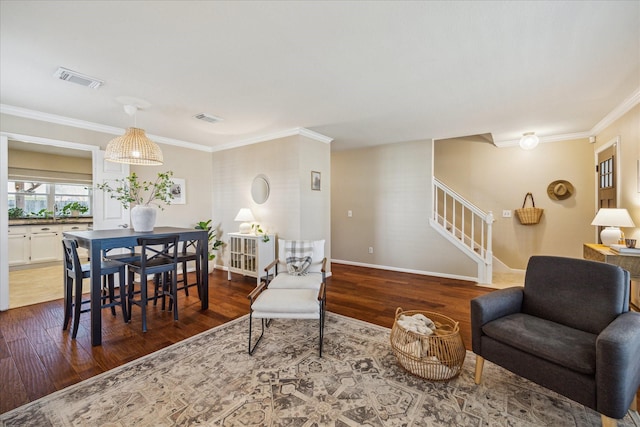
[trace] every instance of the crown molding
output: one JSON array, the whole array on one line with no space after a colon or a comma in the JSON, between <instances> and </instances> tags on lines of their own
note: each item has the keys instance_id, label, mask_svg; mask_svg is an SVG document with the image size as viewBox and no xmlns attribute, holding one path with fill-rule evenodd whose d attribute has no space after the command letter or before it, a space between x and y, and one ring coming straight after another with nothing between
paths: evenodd
<instances>
[{"instance_id":1,"label":"crown molding","mask_svg":"<svg viewBox=\"0 0 640 427\"><path fill-rule=\"evenodd\" d=\"M214 152L222 151L226 150L273 140L292 136L299 135L325 143L330 144L334 139L302 127L295 128L246 139L215 147L211 150Z\"/></svg>"},{"instance_id":2,"label":"crown molding","mask_svg":"<svg viewBox=\"0 0 640 427\"><path fill-rule=\"evenodd\" d=\"M628 97L620 104L616 107L601 120L594 127L588 131L584 131L575 133L557 135L539 136L540 143L547 143L586 138L594 137L605 129L621 117L638 104L640 103L640 86ZM519 145L519 139L517 140L495 141L494 145L499 148L510 147Z\"/></svg>"},{"instance_id":3,"label":"crown molding","mask_svg":"<svg viewBox=\"0 0 640 427\"><path fill-rule=\"evenodd\" d=\"M209 152L214 152L244 146L295 135L299 135L328 144L334 139L311 130L299 127L291 129L239 141L215 147L210 147L194 143L146 133L148 137L156 142L180 147ZM32 119L67 126L114 135L122 135L126 129L101 124L42 112L5 104L0 104L0 113L25 118Z\"/></svg>"},{"instance_id":4,"label":"crown molding","mask_svg":"<svg viewBox=\"0 0 640 427\"><path fill-rule=\"evenodd\" d=\"M57 115L4 104L0 104L0 113L24 118L31 119L72 127L103 133L115 135L121 135L127 130L125 129L101 124ZM146 133L148 137L156 142L165 144L202 151L210 152L212 151L210 147L185 141L150 134Z\"/></svg>"},{"instance_id":5,"label":"crown molding","mask_svg":"<svg viewBox=\"0 0 640 427\"><path fill-rule=\"evenodd\" d=\"M592 135L588 132L580 132L567 134L553 135L543 137L539 135L539 143L545 143L558 142L563 141L581 139L586 139ZM515 140L501 141L495 141L494 144L496 147L501 148L519 146L519 139Z\"/></svg>"},{"instance_id":6,"label":"crown molding","mask_svg":"<svg viewBox=\"0 0 640 427\"><path fill-rule=\"evenodd\" d=\"M640 86L626 99L619 105L615 108L608 114L590 130L590 136L595 136L613 123L625 114L639 103L640 103Z\"/></svg>"}]
</instances>

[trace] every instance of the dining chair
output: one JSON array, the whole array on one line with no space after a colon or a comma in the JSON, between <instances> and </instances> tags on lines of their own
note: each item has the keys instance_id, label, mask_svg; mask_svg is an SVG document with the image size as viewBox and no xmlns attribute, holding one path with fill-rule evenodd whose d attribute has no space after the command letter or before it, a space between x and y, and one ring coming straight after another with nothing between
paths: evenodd
<instances>
[{"instance_id":1,"label":"dining chair","mask_svg":"<svg viewBox=\"0 0 640 427\"><path fill-rule=\"evenodd\" d=\"M161 289L162 309L165 310L165 298L169 298L169 310L173 310L174 320L178 320L177 287L178 243L179 235L170 235L165 237L142 237L137 240L138 246L141 246L141 258L128 264L128 313L130 322L132 311L132 306L137 305L141 308L142 328L143 332L147 331L146 313L148 301L147 278L149 274L159 278ZM140 291L135 290L135 275L139 275ZM158 296L157 291L153 300L157 300ZM139 295L139 299L135 299L135 295Z\"/></svg>"},{"instance_id":2,"label":"dining chair","mask_svg":"<svg viewBox=\"0 0 640 427\"><path fill-rule=\"evenodd\" d=\"M64 238L62 241L64 254L64 315L63 330L67 330L71 317L73 317L72 338L76 338L79 326L80 313L89 312L90 308L81 309L83 304L89 304L90 299L82 299L83 279L91 277L90 264L80 264L77 248L77 242L73 239ZM125 264L117 261L101 260L100 273L103 279L101 302L101 308L111 308L112 314L116 315L115 307L120 305L124 321L128 322L125 282ZM119 278L119 295L115 296L115 273Z\"/></svg>"},{"instance_id":3,"label":"dining chair","mask_svg":"<svg viewBox=\"0 0 640 427\"><path fill-rule=\"evenodd\" d=\"M178 289L179 290L184 289L186 296L189 296L189 287L197 286L198 296L201 297L201 267L200 254L201 244L200 240L191 240L183 242L182 248L179 252L178 257L178 262L181 266L182 276L178 281L183 283ZM195 261L196 283L188 283L187 264L192 261Z\"/></svg>"}]
</instances>

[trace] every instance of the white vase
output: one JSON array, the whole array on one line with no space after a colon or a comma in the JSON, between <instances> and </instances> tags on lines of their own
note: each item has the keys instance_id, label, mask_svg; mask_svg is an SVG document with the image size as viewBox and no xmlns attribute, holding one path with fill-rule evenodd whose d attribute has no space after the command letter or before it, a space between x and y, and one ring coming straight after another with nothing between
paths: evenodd
<instances>
[{"instance_id":1,"label":"white vase","mask_svg":"<svg viewBox=\"0 0 640 427\"><path fill-rule=\"evenodd\" d=\"M154 226L156 221L157 210L154 206L136 205L131 210L131 220L134 231L139 232L148 232L153 231Z\"/></svg>"}]
</instances>

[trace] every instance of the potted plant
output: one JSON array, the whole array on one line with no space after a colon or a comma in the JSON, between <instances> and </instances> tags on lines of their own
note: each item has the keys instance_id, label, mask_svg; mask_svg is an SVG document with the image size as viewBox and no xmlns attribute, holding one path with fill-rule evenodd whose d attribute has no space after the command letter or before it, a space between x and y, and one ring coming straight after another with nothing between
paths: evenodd
<instances>
[{"instance_id":1,"label":"potted plant","mask_svg":"<svg viewBox=\"0 0 640 427\"><path fill-rule=\"evenodd\" d=\"M113 186L106 182L102 184L98 184L96 188L109 193L111 198L119 200L125 209L131 207L131 220L134 230L140 232L147 232L152 231L155 223L157 213L156 208L164 209L163 204L169 205L173 197L170 190L172 183L171 177L174 173L171 171L163 172L159 173L155 181L140 181L137 175L133 173L124 178L115 180Z\"/></svg>"},{"instance_id":2,"label":"potted plant","mask_svg":"<svg viewBox=\"0 0 640 427\"><path fill-rule=\"evenodd\" d=\"M73 216L77 217L81 214L88 212L88 207L76 201L77 202L71 202L64 205L61 211L62 215L67 216Z\"/></svg>"},{"instance_id":3,"label":"potted plant","mask_svg":"<svg viewBox=\"0 0 640 427\"><path fill-rule=\"evenodd\" d=\"M195 229L207 230L208 234L208 257L209 261L213 261L216 255L213 252L219 249L219 247L223 245L222 241L217 239L217 233L211 225L212 220L210 219L206 221L201 221L196 224ZM210 273L213 269L214 263L210 263L209 267Z\"/></svg>"},{"instance_id":4,"label":"potted plant","mask_svg":"<svg viewBox=\"0 0 640 427\"><path fill-rule=\"evenodd\" d=\"M15 208L9 208L8 211L8 215L9 219L16 219L24 217L24 210L18 207L13 207Z\"/></svg>"},{"instance_id":5,"label":"potted plant","mask_svg":"<svg viewBox=\"0 0 640 427\"><path fill-rule=\"evenodd\" d=\"M264 243L269 242L270 239L269 236L265 230L264 231L260 225L261 224L252 224L251 227L252 230L255 235L258 236L262 235L262 239Z\"/></svg>"}]
</instances>

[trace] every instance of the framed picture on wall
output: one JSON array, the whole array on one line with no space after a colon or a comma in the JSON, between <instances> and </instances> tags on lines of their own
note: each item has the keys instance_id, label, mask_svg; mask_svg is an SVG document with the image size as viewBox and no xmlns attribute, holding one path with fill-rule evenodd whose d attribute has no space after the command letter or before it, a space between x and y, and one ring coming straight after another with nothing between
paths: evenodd
<instances>
[{"instance_id":1,"label":"framed picture on wall","mask_svg":"<svg viewBox=\"0 0 640 427\"><path fill-rule=\"evenodd\" d=\"M320 191L321 189L321 173L316 171L311 171L311 190Z\"/></svg>"},{"instance_id":2,"label":"framed picture on wall","mask_svg":"<svg viewBox=\"0 0 640 427\"><path fill-rule=\"evenodd\" d=\"M173 197L170 204L186 204L186 195L185 180L177 178L171 178L172 184L170 190Z\"/></svg>"}]
</instances>

